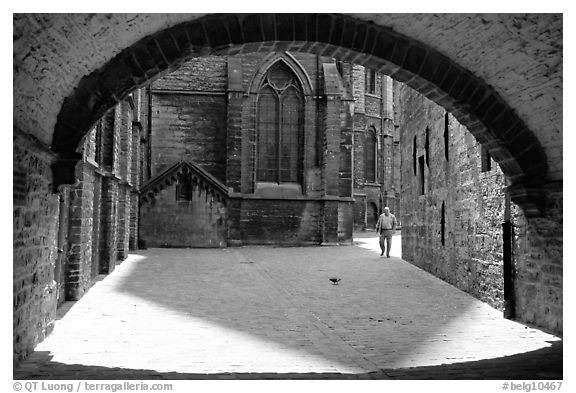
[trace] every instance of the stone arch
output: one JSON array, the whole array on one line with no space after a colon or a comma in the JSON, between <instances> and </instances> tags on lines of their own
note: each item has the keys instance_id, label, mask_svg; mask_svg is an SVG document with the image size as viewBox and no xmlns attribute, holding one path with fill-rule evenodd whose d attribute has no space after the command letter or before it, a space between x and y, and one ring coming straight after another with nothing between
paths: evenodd
<instances>
[{"instance_id":1,"label":"stone arch","mask_svg":"<svg viewBox=\"0 0 576 393\"><path fill-rule=\"evenodd\" d=\"M509 189L512 200L523 208L527 215L541 215L544 199L543 187L548 170L548 161L545 151L533 132L491 86L450 58L430 47L386 27L350 16L330 14L219 14L202 17L167 28L144 38L127 47L99 69L82 78L73 92L64 101L56 120L51 147L60 159L53 165L54 185L74 182L74 167L79 158L76 147L86 132L106 111L128 95L131 91L152 79L175 69L184 61L194 56L277 51L299 51L336 57L343 60L366 66L406 84L450 111L488 150L510 181Z\"/></svg>"},{"instance_id":2,"label":"stone arch","mask_svg":"<svg viewBox=\"0 0 576 393\"><path fill-rule=\"evenodd\" d=\"M376 202L372 201L368 201L366 205L366 224L368 228L375 228L379 215L379 210L377 205Z\"/></svg>"}]
</instances>

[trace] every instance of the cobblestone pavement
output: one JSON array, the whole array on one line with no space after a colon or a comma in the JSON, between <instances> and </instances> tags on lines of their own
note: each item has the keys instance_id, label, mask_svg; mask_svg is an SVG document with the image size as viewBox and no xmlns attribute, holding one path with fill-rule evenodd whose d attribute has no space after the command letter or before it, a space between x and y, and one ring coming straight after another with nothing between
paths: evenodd
<instances>
[{"instance_id":1,"label":"cobblestone pavement","mask_svg":"<svg viewBox=\"0 0 576 393\"><path fill-rule=\"evenodd\" d=\"M380 257L376 238L372 234L355 238L355 246L273 248L269 247L249 247L218 249L150 249L131 254L113 273L99 281L57 321L53 332L14 372L14 379L330 379L337 378L374 379L482 379L562 379L562 339L550 334L503 318L501 313L399 258L400 238L395 236L392 258ZM337 286L328 281L333 277L342 279Z\"/></svg>"}]
</instances>

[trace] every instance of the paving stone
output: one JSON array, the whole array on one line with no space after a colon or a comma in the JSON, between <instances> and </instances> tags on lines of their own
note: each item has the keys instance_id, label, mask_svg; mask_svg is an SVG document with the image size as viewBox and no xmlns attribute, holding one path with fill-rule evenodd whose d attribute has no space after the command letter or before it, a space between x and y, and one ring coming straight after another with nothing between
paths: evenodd
<instances>
[{"instance_id":1,"label":"paving stone","mask_svg":"<svg viewBox=\"0 0 576 393\"><path fill-rule=\"evenodd\" d=\"M353 246L287 248L249 247L221 249L151 249L132 254L111 274L99 282L58 321L53 332L14 372L14 379L417 379L472 379L493 378L562 379L562 338L503 318L500 312L393 255L391 259L379 258L377 238L363 237ZM343 279L339 285L332 285L328 279L334 275ZM255 261L249 265L239 263L246 260Z\"/></svg>"}]
</instances>

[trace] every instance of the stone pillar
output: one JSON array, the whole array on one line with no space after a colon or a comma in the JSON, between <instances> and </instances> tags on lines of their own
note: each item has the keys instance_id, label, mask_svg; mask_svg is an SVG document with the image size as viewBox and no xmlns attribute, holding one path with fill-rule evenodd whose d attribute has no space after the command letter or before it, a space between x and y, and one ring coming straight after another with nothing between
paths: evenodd
<instances>
[{"instance_id":1,"label":"stone pillar","mask_svg":"<svg viewBox=\"0 0 576 393\"><path fill-rule=\"evenodd\" d=\"M92 232L94 187L93 180L93 173L86 164L81 163L77 165L76 176L78 180L78 184L72 187L70 191L70 203L69 226L68 240L69 244L67 263L66 280L68 285L66 287L66 300L79 300L91 285L92 279L91 272L92 250Z\"/></svg>"},{"instance_id":2,"label":"stone pillar","mask_svg":"<svg viewBox=\"0 0 576 393\"><path fill-rule=\"evenodd\" d=\"M130 182L132 186L130 190L130 214L129 237L129 250L136 250L138 247L138 233L139 197L137 191L140 187L141 159L141 143L142 125L139 120L140 97L141 97L138 90L136 105L136 110L134 118L132 122L132 139L131 162L131 178Z\"/></svg>"},{"instance_id":3,"label":"stone pillar","mask_svg":"<svg viewBox=\"0 0 576 393\"><path fill-rule=\"evenodd\" d=\"M336 200L323 200L322 219L322 241L321 245L338 245L338 232L339 210L339 202Z\"/></svg>"},{"instance_id":4,"label":"stone pillar","mask_svg":"<svg viewBox=\"0 0 576 393\"><path fill-rule=\"evenodd\" d=\"M121 261L127 257L128 253L129 238L130 218L131 213L130 208L130 198L129 189L126 184L122 184L119 188L118 197L118 208L117 212L118 226L117 251L117 259Z\"/></svg>"},{"instance_id":5,"label":"stone pillar","mask_svg":"<svg viewBox=\"0 0 576 393\"><path fill-rule=\"evenodd\" d=\"M326 109L323 123L324 125L322 169L322 194L324 198L322 212L322 245L338 244L338 200L328 200L330 196L335 199L339 194L340 166L339 158L340 154L340 133L341 129L340 114L340 108L341 102L339 96L328 96L326 102Z\"/></svg>"},{"instance_id":6,"label":"stone pillar","mask_svg":"<svg viewBox=\"0 0 576 393\"><path fill-rule=\"evenodd\" d=\"M129 240L129 250L138 250L138 236L139 214L139 196L137 192L132 191L130 194L130 217Z\"/></svg>"},{"instance_id":7,"label":"stone pillar","mask_svg":"<svg viewBox=\"0 0 576 393\"><path fill-rule=\"evenodd\" d=\"M100 226L101 222L101 194L102 188L101 184L102 180L101 176L94 174L93 193L94 196L92 205L93 205L92 234L92 249L91 272L92 278L94 278L99 274L100 256L100 249L99 245L100 241L100 234L101 230Z\"/></svg>"},{"instance_id":8,"label":"stone pillar","mask_svg":"<svg viewBox=\"0 0 576 393\"><path fill-rule=\"evenodd\" d=\"M242 168L242 111L243 107L242 76L242 59L230 57L228 60L227 121L227 145L226 182L226 186L236 192L241 192Z\"/></svg>"},{"instance_id":9,"label":"stone pillar","mask_svg":"<svg viewBox=\"0 0 576 393\"><path fill-rule=\"evenodd\" d=\"M113 271L116 263L116 248L118 232L117 223L118 181L115 177L109 176L103 177L102 202L101 208L102 220L100 242L100 247L101 251L100 258L100 274L106 274Z\"/></svg>"},{"instance_id":10,"label":"stone pillar","mask_svg":"<svg viewBox=\"0 0 576 393\"><path fill-rule=\"evenodd\" d=\"M341 109L340 116L341 120L340 143L340 163L339 174L340 178L339 183L339 195L343 197L353 197L353 130L351 108L352 102L350 101L341 101Z\"/></svg>"},{"instance_id":11,"label":"stone pillar","mask_svg":"<svg viewBox=\"0 0 576 393\"><path fill-rule=\"evenodd\" d=\"M228 225L227 242L228 246L242 246L241 223L241 214L242 200L235 198L230 198L227 207Z\"/></svg>"}]
</instances>

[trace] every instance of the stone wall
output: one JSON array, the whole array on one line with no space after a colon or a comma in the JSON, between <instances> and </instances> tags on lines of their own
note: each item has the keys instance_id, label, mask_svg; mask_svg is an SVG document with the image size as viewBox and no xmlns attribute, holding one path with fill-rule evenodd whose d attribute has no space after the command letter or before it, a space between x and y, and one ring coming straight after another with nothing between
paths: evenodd
<instances>
[{"instance_id":1,"label":"stone wall","mask_svg":"<svg viewBox=\"0 0 576 393\"><path fill-rule=\"evenodd\" d=\"M400 156L398 148L399 139L394 127L394 97L393 80L389 77L379 73L375 73L375 90L371 93L367 92L365 81L366 75L369 69L359 65L353 65L344 68L344 78L353 86L354 102L353 128L354 132L354 229L359 231L374 230L377 218L382 211L383 207L388 206L400 222L401 218L400 209L399 181L400 163ZM376 137L376 177L375 181L366 178L366 141L372 131Z\"/></svg>"},{"instance_id":2,"label":"stone wall","mask_svg":"<svg viewBox=\"0 0 576 393\"><path fill-rule=\"evenodd\" d=\"M444 133L446 124L445 110L407 87L400 89L402 112L400 123L402 158L402 196L403 226L402 255L404 259L414 264L499 309L503 309L502 226L505 211L504 176L494 162L490 171L482 172L480 160L481 147L470 133L449 114L448 121L449 155L447 160L445 153Z\"/></svg>"},{"instance_id":3,"label":"stone wall","mask_svg":"<svg viewBox=\"0 0 576 393\"><path fill-rule=\"evenodd\" d=\"M14 170L13 179L15 186L13 203L13 361L17 362L29 354L35 346L51 332L55 316L58 290L54 276L57 254L57 244L59 205L59 196L53 193L51 181L52 176L50 166L55 158L49 153L47 148L31 138L24 136L18 129L13 128L13 164Z\"/></svg>"},{"instance_id":4,"label":"stone wall","mask_svg":"<svg viewBox=\"0 0 576 393\"><path fill-rule=\"evenodd\" d=\"M504 310L503 233L502 224L509 218L515 231L512 241L513 290L507 296L515 303L507 314L520 320L562 333L562 195L558 184L551 184L547 191L547 204L544 217L529 217L506 197L506 180L501 170L470 133L442 108L405 86L399 87L402 170L402 197L403 225L402 256L406 260L499 309Z\"/></svg>"},{"instance_id":5,"label":"stone wall","mask_svg":"<svg viewBox=\"0 0 576 393\"><path fill-rule=\"evenodd\" d=\"M152 100L154 109L152 120L152 176L162 172L166 168L181 160L194 162L201 166L221 181L224 181L226 174L226 151L225 147L226 139L226 102L223 95L217 96L174 94L153 94Z\"/></svg>"},{"instance_id":6,"label":"stone wall","mask_svg":"<svg viewBox=\"0 0 576 393\"><path fill-rule=\"evenodd\" d=\"M79 163L76 170L78 182L79 183L70 188L70 205L68 243L69 247L67 255L66 266L66 300L78 300L92 286L92 264L93 212L94 190L94 170L87 164L83 163Z\"/></svg>"},{"instance_id":7,"label":"stone wall","mask_svg":"<svg viewBox=\"0 0 576 393\"><path fill-rule=\"evenodd\" d=\"M151 200L141 204L140 211L140 233L143 244L147 247L189 247L193 245L197 247L227 247L227 221L225 205L208 193L206 189L197 186L192 193L190 200L177 199L176 182L164 189Z\"/></svg>"},{"instance_id":8,"label":"stone wall","mask_svg":"<svg viewBox=\"0 0 576 393\"><path fill-rule=\"evenodd\" d=\"M351 240L352 215L348 205L352 196L352 120L348 107L351 97L346 99L346 89L338 88L334 59L299 53L272 52L191 60L178 70L154 82L151 87L151 152L150 161L152 181L170 166L182 161L195 163L230 189L232 199L228 208L228 244L313 244L346 242ZM302 179L299 184L282 185L260 184L255 181L257 130L257 101L260 85L268 70L276 61L282 61L292 70L303 92L303 124L301 155ZM140 216L140 227L149 229L148 238L155 225L162 227L167 220L163 215L173 216L172 211L180 211L173 201L159 198L154 208L147 204ZM325 64L331 64L331 91L327 92ZM162 245L182 244L163 237ZM189 242L188 246L206 246L198 237L199 244ZM339 198L347 199L340 207ZM160 207L161 200L167 205Z\"/></svg>"},{"instance_id":9,"label":"stone wall","mask_svg":"<svg viewBox=\"0 0 576 393\"><path fill-rule=\"evenodd\" d=\"M132 147L134 140L131 133L134 104L126 101L99 121L82 141L77 150L83 157L75 166L76 183L70 186L60 186L56 193L52 184L52 165L56 159L46 146L14 129L14 226L13 230L14 252L13 266L14 278L14 362L21 360L51 331L58 306L66 300L79 300L92 285L99 274L110 272L119 260L126 258L130 236L133 243L137 243L136 226L130 225L133 214L131 203L137 203L137 197L130 183L133 160L140 161L132 156L140 150Z\"/></svg>"},{"instance_id":10,"label":"stone wall","mask_svg":"<svg viewBox=\"0 0 576 393\"><path fill-rule=\"evenodd\" d=\"M261 199L242 199L238 201L239 219L236 231L231 230L229 236L232 244L259 244L282 245L317 245L322 242L321 227L322 203L316 200L299 200L279 199L275 200Z\"/></svg>"},{"instance_id":11,"label":"stone wall","mask_svg":"<svg viewBox=\"0 0 576 393\"><path fill-rule=\"evenodd\" d=\"M563 333L563 191L561 183L550 183L546 190L546 196L545 217L530 217L515 228L516 239L515 276L514 290L515 298L515 315L520 320L546 328L559 333Z\"/></svg>"}]
</instances>

